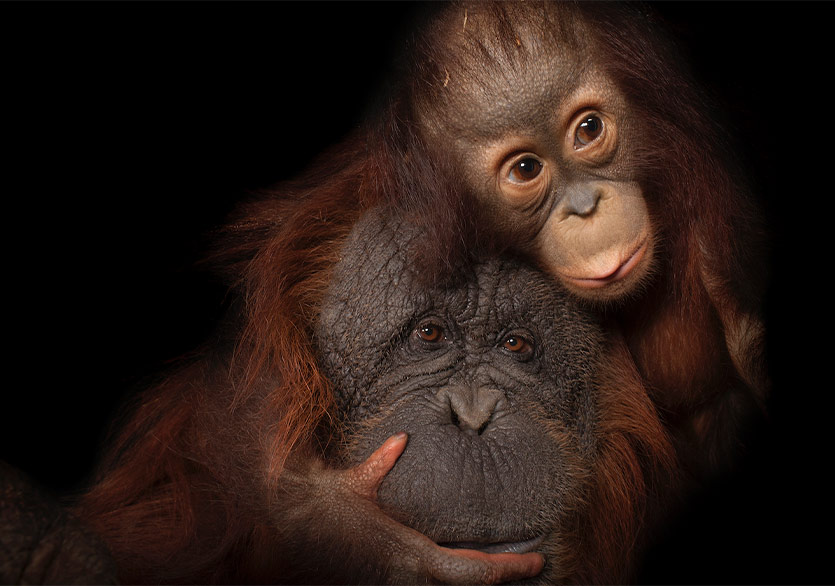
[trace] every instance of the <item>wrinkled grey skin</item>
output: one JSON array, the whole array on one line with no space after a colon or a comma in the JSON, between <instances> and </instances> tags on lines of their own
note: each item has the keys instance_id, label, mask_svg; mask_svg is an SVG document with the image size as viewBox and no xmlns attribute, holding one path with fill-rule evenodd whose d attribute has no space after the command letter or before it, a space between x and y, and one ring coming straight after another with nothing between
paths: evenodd
<instances>
[{"instance_id":1,"label":"wrinkled grey skin","mask_svg":"<svg viewBox=\"0 0 835 586\"><path fill-rule=\"evenodd\" d=\"M334 384L338 411L349 440L337 455L347 464L359 464L391 435L404 430L409 436L408 446L379 489L379 503L389 515L440 543L496 551L525 551L527 540L544 537L535 550L550 555L573 520L594 449L595 406L590 379L600 350L601 334L597 324L549 278L516 260L492 259L456 272L455 283L428 285L411 269L410 255L422 236L413 225L371 212L355 226L336 267L316 329L322 367ZM447 339L429 343L415 335L416 328L427 321L443 330ZM518 354L502 346L508 335L522 336L531 343L532 352Z\"/></svg>"},{"instance_id":2,"label":"wrinkled grey skin","mask_svg":"<svg viewBox=\"0 0 835 586\"><path fill-rule=\"evenodd\" d=\"M423 537L393 522L405 523L436 543L491 552L544 553L546 569L514 574L539 582L561 574L562 535L576 533L576 516L594 450L595 403L590 382L602 339L595 322L564 295L554 281L515 260L493 259L459 270L453 283L429 285L411 269L412 246L424 236L408 223L371 212L353 228L323 304L316 337L322 366L335 385L337 422L344 425L348 442L332 453L345 467L360 464L397 431L409 434L407 447L376 491L365 490L361 499L332 489L346 484L341 470L318 470L309 475L322 490L304 495L278 526L290 528L298 557L311 562L310 576L320 576L319 559L344 558L336 567L358 571L358 581L373 576L396 583L430 580L475 583L478 568L484 567L484 582L513 580L509 562L468 562L444 550L427 548ZM11 469L0 468L0 583L112 583L116 572L103 545L53 500ZM447 333L440 343L426 343L413 333L427 319ZM503 346L509 335L525 338L532 345L529 352L514 353ZM353 551L353 535L362 551ZM380 514L376 502L392 519Z\"/></svg>"},{"instance_id":3,"label":"wrinkled grey skin","mask_svg":"<svg viewBox=\"0 0 835 586\"><path fill-rule=\"evenodd\" d=\"M38 487L22 473L4 462L0 462L0 584L116 584L116 569L107 549L99 539L72 516L50 495Z\"/></svg>"}]
</instances>

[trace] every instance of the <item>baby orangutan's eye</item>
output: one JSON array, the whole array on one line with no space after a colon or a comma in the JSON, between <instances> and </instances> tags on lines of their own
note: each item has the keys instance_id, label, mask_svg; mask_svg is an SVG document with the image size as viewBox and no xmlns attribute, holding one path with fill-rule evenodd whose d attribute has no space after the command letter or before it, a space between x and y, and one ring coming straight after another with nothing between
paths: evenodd
<instances>
[{"instance_id":1,"label":"baby orangutan's eye","mask_svg":"<svg viewBox=\"0 0 835 586\"><path fill-rule=\"evenodd\" d=\"M536 204L546 195L550 184L551 170L546 160L531 152L523 152L512 154L503 161L497 175L499 192L503 199L512 206L524 208Z\"/></svg>"},{"instance_id":2,"label":"baby orangutan's eye","mask_svg":"<svg viewBox=\"0 0 835 586\"><path fill-rule=\"evenodd\" d=\"M516 162L511 168L508 177L511 182L519 184L534 180L541 172L543 168L543 162L532 156L528 156Z\"/></svg>"},{"instance_id":3,"label":"baby orangutan's eye","mask_svg":"<svg viewBox=\"0 0 835 586\"><path fill-rule=\"evenodd\" d=\"M604 124L601 118L595 114L590 114L583 117L580 122L575 131L574 144L574 149L581 149L595 141L603 134L604 128Z\"/></svg>"}]
</instances>

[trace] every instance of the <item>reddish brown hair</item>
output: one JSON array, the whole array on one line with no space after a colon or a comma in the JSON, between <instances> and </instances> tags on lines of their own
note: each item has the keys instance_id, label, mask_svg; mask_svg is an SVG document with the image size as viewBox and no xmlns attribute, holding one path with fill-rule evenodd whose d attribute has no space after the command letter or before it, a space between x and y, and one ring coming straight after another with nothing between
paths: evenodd
<instances>
[{"instance_id":1,"label":"reddish brown hair","mask_svg":"<svg viewBox=\"0 0 835 586\"><path fill-rule=\"evenodd\" d=\"M240 298L228 336L142 396L112 442L96 484L78 505L78 512L108 541L125 581L243 580L252 551L272 551L277 558L287 546L269 524L269 501L280 494L280 476L288 459L311 450L319 431L333 432L332 392L317 366L311 328L342 241L365 208L395 202L427 229L427 247L420 259L431 279L458 263L460 255L474 256L503 249L470 195L459 191L453 168L421 138L410 94L420 94L421 76L415 73L413 82L380 120L380 126L365 128L324 157L308 174L248 202L230 224L213 259L222 269ZM759 222L721 150L713 146L714 127L686 78L669 67L649 28L619 6L580 5L559 8L599 30L600 60L640 110L663 139L634 156L665 237L664 279L648 295L649 305L662 301L679 314L672 324L716 324L722 315L751 313L758 299L747 248L759 238ZM600 449L578 534L565 537L570 578L580 581L620 581L632 570L632 545L640 539L647 518L675 488L677 464L670 437L647 390L667 408L671 404L712 417L714 396L690 395L670 401L643 369L652 359L684 378L695 368L708 368L714 377L713 354L700 351L678 354L655 340L643 341L641 325L616 323L600 381ZM248 434L259 453L247 453L235 448L235 434ZM697 418L696 432L715 425ZM674 326L665 326L668 337L675 338Z\"/></svg>"}]
</instances>

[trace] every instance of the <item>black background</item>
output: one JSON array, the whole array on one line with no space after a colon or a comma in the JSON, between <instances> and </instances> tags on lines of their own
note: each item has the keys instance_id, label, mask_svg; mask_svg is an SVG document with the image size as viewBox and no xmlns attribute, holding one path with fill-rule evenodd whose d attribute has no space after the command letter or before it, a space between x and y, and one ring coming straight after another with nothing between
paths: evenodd
<instances>
[{"instance_id":1,"label":"black background","mask_svg":"<svg viewBox=\"0 0 835 586\"><path fill-rule=\"evenodd\" d=\"M390 73L391 55L408 29L413 7L403 3L34 3L0 5L2 128L3 275L6 322L5 378L0 405L0 455L58 492L76 489L92 466L104 428L116 405L141 381L202 342L224 307L224 286L194 267L213 230L248 192L294 175L317 153L353 128ZM696 502L649 558L642 581L702 583L833 583L832 442L831 311L833 161L831 3L677 3L655 5L708 88L723 104L770 221L773 238L768 314L770 365L775 387L769 426L751 439L751 453L733 474Z\"/></svg>"}]
</instances>

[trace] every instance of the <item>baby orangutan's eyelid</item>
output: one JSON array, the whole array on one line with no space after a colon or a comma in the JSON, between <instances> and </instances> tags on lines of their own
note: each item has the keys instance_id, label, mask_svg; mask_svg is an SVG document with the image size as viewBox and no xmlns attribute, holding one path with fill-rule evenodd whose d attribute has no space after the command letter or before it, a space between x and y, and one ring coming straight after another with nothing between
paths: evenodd
<instances>
[{"instance_id":1,"label":"baby orangutan's eyelid","mask_svg":"<svg viewBox=\"0 0 835 586\"><path fill-rule=\"evenodd\" d=\"M481 157L484 162L484 167L493 173L497 173L500 169L506 165L508 161L525 153L537 154L538 144L532 137L523 135L512 134L499 137L482 147L476 147L481 153Z\"/></svg>"},{"instance_id":2,"label":"baby orangutan's eyelid","mask_svg":"<svg viewBox=\"0 0 835 586\"><path fill-rule=\"evenodd\" d=\"M569 121L585 111L594 110L602 112L611 111L610 107L617 98L614 89L603 72L589 72L586 82L581 84L562 100L560 109Z\"/></svg>"}]
</instances>

